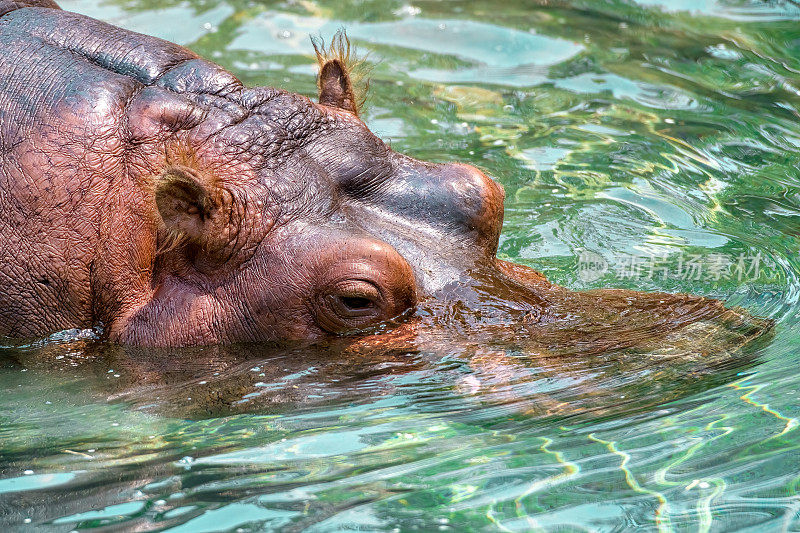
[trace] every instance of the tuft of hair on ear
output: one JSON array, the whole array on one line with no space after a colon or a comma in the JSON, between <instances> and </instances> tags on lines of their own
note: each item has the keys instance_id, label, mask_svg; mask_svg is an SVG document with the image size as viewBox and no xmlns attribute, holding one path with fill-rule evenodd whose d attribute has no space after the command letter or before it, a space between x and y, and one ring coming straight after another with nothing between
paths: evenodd
<instances>
[{"instance_id":1,"label":"tuft of hair on ear","mask_svg":"<svg viewBox=\"0 0 800 533\"><path fill-rule=\"evenodd\" d=\"M162 222L161 227L163 231L159 231L156 245L155 256L157 258L166 254L187 244L190 240L188 235L183 232L167 229Z\"/></svg>"},{"instance_id":2,"label":"tuft of hair on ear","mask_svg":"<svg viewBox=\"0 0 800 533\"><path fill-rule=\"evenodd\" d=\"M198 155L196 149L187 142L175 142L166 144L164 148L165 162L165 168L172 167L184 167L196 169L197 171L206 173L209 169L204 168L200 168L200 160Z\"/></svg>"},{"instance_id":3,"label":"tuft of hair on ear","mask_svg":"<svg viewBox=\"0 0 800 533\"><path fill-rule=\"evenodd\" d=\"M312 36L311 41L315 51L319 69L317 80L320 103L349 111L358 116L367 98L369 85L368 74L370 69L366 61L366 57L358 58L355 49L351 44L344 28L339 28L327 46L322 36Z\"/></svg>"}]
</instances>

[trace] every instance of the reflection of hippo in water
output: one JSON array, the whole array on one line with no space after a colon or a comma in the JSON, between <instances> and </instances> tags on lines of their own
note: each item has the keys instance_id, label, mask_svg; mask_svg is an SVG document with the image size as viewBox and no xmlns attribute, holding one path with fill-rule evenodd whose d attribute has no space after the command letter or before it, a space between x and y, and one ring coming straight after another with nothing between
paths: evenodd
<instances>
[{"instance_id":1,"label":"reflection of hippo in water","mask_svg":"<svg viewBox=\"0 0 800 533\"><path fill-rule=\"evenodd\" d=\"M549 351L536 341L516 341L496 332L483 336L443 335L440 329L408 335L404 325L388 334L368 336L358 340L339 338L280 346L267 343L165 348L122 346L85 339L86 332L54 338L22 348L0 348L0 374L32 380L45 390L66 386L66 390L79 392L80 398L59 398L59 403L122 402L130 409L193 419L244 413L274 413L375 401L384 396L428 396L436 390L427 408L425 400L409 402L420 410L431 409L479 416L478 406L503 405L507 411L534 417L600 415L614 417L695 394L726 382L755 363L756 350L732 353L721 348L712 353L697 352L690 344L693 338L673 339L670 354L647 348L607 349L600 353L576 344L569 349Z\"/></svg>"},{"instance_id":2,"label":"reflection of hippo in water","mask_svg":"<svg viewBox=\"0 0 800 533\"><path fill-rule=\"evenodd\" d=\"M539 272L495 258L503 212L503 189L471 165L425 163L393 152L359 121L342 41L320 54L319 105L301 96L269 88L245 88L235 77L182 47L60 10L51 0L0 1L0 234L5 245L0 252L0 334L17 337L36 336L64 328L103 325L111 340L132 344L160 346L319 338L399 322L405 339L422 331L488 332L490 339L511 327L516 338L537 339L537 352L555 353L567 345L599 351L637 346L656 350L695 334L710 350L720 342L719 329L731 334L724 338L740 344L762 331L766 324L711 300L692 296L612 291L575 293L549 283Z\"/></svg>"}]
</instances>

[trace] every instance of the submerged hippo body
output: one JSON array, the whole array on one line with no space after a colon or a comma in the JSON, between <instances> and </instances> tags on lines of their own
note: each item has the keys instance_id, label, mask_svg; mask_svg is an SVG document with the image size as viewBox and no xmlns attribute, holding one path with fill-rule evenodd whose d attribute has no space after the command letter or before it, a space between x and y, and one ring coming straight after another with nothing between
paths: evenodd
<instances>
[{"instance_id":1,"label":"submerged hippo body","mask_svg":"<svg viewBox=\"0 0 800 533\"><path fill-rule=\"evenodd\" d=\"M471 165L424 163L391 151L359 120L349 76L341 54L320 54L319 105L304 97L271 88L246 88L231 74L182 47L64 11L48 0L0 1L0 228L0 335L12 337L38 336L68 328L102 327L113 342L165 346L317 338L371 328L418 312L400 328L405 335L444 328L458 332L480 327L491 333L509 327L539 341L539 352L569 343L600 350L638 345L661 348L660 341L678 339L696 323L723 323L743 341L759 334L767 324L711 300L691 296L612 291L577 293L553 285L534 270L495 259L505 197L502 188Z\"/></svg>"}]
</instances>

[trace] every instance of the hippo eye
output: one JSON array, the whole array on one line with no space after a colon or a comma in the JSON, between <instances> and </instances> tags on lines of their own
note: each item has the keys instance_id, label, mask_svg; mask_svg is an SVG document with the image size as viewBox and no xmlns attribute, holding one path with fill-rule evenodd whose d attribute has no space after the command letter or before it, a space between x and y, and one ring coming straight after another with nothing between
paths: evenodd
<instances>
[{"instance_id":1,"label":"hippo eye","mask_svg":"<svg viewBox=\"0 0 800 533\"><path fill-rule=\"evenodd\" d=\"M341 333L357 330L374 324L383 319L385 303L380 290L372 282L361 279L346 279L335 283L328 287L318 296L315 308L317 321L322 328L335 333Z\"/></svg>"},{"instance_id":2,"label":"hippo eye","mask_svg":"<svg viewBox=\"0 0 800 533\"><path fill-rule=\"evenodd\" d=\"M353 296L345 296L340 298L341 302L349 309L354 310L368 309L373 305L371 300L365 297Z\"/></svg>"},{"instance_id":3,"label":"hippo eye","mask_svg":"<svg viewBox=\"0 0 800 533\"><path fill-rule=\"evenodd\" d=\"M377 287L370 282L363 280L345 280L334 285L328 295L331 309L338 315L343 318L352 318L363 317L374 315L379 303L381 299L381 294Z\"/></svg>"}]
</instances>

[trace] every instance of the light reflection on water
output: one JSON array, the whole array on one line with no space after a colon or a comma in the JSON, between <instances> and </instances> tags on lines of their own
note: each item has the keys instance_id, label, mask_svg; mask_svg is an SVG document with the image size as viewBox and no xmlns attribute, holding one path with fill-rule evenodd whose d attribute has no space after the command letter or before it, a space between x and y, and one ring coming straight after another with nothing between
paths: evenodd
<instances>
[{"instance_id":1,"label":"light reflection on water","mask_svg":"<svg viewBox=\"0 0 800 533\"><path fill-rule=\"evenodd\" d=\"M541 268L552 280L572 288L618 287L702 294L720 298L777 321L775 338L742 359L717 355L687 361L621 354L586 358L536 359L494 339L432 338L414 348L344 355L340 347L277 350L261 347L158 353L97 346L86 333L67 334L36 345L6 349L2 369L0 520L5 529L49 525L55 530L113 526L186 530L444 530L619 529L683 530L800 529L797 417L800 402L797 255L800 245L800 67L799 10L792 2L745 0L529 3L368 1L351 4L318 2L153 2L130 0L94 5L80 1L61 2L64 7L183 44L235 71L247 84L273 85L314 95L314 61L306 34L319 31L328 36L342 24L374 65L365 121L400 151L435 161L460 160L479 165L504 184L508 196L500 256ZM764 257L763 269L741 279L678 275L680 260L714 255ZM663 255L667 276L625 275L618 264L635 255ZM592 280L581 276L577 257L587 250L607 261L610 269Z\"/></svg>"}]
</instances>

